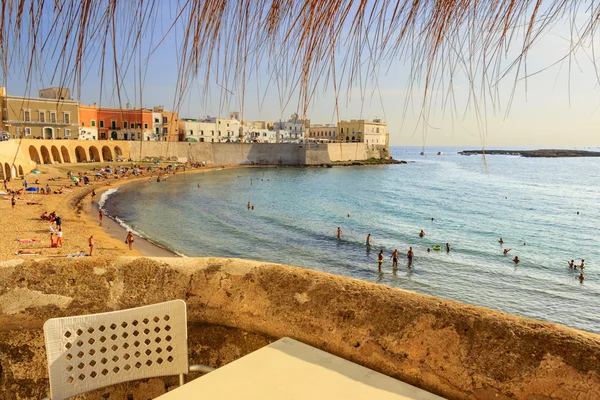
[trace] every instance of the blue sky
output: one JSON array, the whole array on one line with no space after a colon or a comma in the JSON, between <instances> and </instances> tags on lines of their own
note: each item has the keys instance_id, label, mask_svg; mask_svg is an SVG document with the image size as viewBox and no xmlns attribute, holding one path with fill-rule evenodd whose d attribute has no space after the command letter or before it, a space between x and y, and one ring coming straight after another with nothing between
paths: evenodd
<instances>
[{"instance_id":1,"label":"blue sky","mask_svg":"<svg viewBox=\"0 0 600 400\"><path fill-rule=\"evenodd\" d=\"M527 73L545 69L540 73L524 79L524 69L516 76L514 70L493 86L497 104L491 104L492 97L481 93L481 82L477 80L473 91L465 74L459 71L454 77L453 104L441 104L449 93L446 88L436 87L427 93L432 103L422 108L424 89L423 81L410 80L410 61L398 58L384 61L378 67L377 85L369 79L362 91L357 85L348 92L345 82L339 95L339 119L381 118L387 121L392 145L561 146L600 146L598 131L600 101L597 72L593 62L592 45L590 41L572 57L552 65L569 53L571 32L567 19L555 25L530 51L527 60ZM147 107L160 104L172 110L177 89L177 70L183 27L180 23L166 36L174 15L174 8L160 2L161 8L152 22L142 46L141 65L137 53L132 59L121 95L122 103ZM244 100L244 118L248 120L286 118L294 112L302 112L297 91L287 95L284 102L267 67L268 62L277 62L276 55L271 55L247 78ZM206 88L203 74L188 86L187 96L179 108L180 116L227 115L229 111L241 111L240 88L233 80L218 82L214 74ZM79 100L83 103L113 106L118 104L111 65L105 66L105 76L101 82L99 58L88 57ZM337 119L333 86L321 83L306 114L312 123L335 123ZM51 79L53 62L38 59L39 70L31 82L30 93L35 93L37 88L56 85ZM5 83L10 94L23 95L26 87L22 67L14 64ZM521 30L516 32L515 46L508 50L502 66L507 67L519 50ZM139 95L140 71L143 76L142 100ZM582 13L577 16L580 23L587 16ZM476 93L477 103L473 101L472 93ZM163 44L154 48L164 36ZM148 57L150 48L155 51Z\"/></svg>"}]
</instances>

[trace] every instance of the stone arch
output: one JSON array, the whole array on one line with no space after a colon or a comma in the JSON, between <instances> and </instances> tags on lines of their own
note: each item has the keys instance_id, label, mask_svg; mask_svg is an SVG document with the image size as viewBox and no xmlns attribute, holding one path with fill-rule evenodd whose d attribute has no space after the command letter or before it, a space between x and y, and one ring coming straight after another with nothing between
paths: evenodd
<instances>
[{"instance_id":1,"label":"stone arch","mask_svg":"<svg viewBox=\"0 0 600 400\"><path fill-rule=\"evenodd\" d=\"M63 162L67 163L71 163L71 161L69 153L66 147L65 146L61 146L61 150Z\"/></svg>"},{"instance_id":2,"label":"stone arch","mask_svg":"<svg viewBox=\"0 0 600 400\"><path fill-rule=\"evenodd\" d=\"M51 152L53 161L56 163L62 163L61 157L57 147L53 145L51 148Z\"/></svg>"},{"instance_id":3,"label":"stone arch","mask_svg":"<svg viewBox=\"0 0 600 400\"><path fill-rule=\"evenodd\" d=\"M102 155L103 161L107 162L109 161L113 161L113 155L109 147L107 146L103 146L102 149Z\"/></svg>"},{"instance_id":4,"label":"stone arch","mask_svg":"<svg viewBox=\"0 0 600 400\"><path fill-rule=\"evenodd\" d=\"M114 152L115 156L117 159L123 155L122 151L119 146L115 146L114 148Z\"/></svg>"},{"instance_id":5,"label":"stone arch","mask_svg":"<svg viewBox=\"0 0 600 400\"><path fill-rule=\"evenodd\" d=\"M10 165L7 163L6 162L4 167L5 171L5 179L9 181L12 179L11 170Z\"/></svg>"},{"instance_id":6,"label":"stone arch","mask_svg":"<svg viewBox=\"0 0 600 400\"><path fill-rule=\"evenodd\" d=\"M41 149L41 154L42 160L44 164L51 164L52 162L50 156L50 154L46 146L41 146L40 151Z\"/></svg>"},{"instance_id":7,"label":"stone arch","mask_svg":"<svg viewBox=\"0 0 600 400\"><path fill-rule=\"evenodd\" d=\"M76 158L76 160L78 163L87 161L87 158L86 153L83 147L79 146L77 146L75 150Z\"/></svg>"},{"instance_id":8,"label":"stone arch","mask_svg":"<svg viewBox=\"0 0 600 400\"><path fill-rule=\"evenodd\" d=\"M30 159L38 164L42 163L37 149L32 145L29 148Z\"/></svg>"},{"instance_id":9,"label":"stone arch","mask_svg":"<svg viewBox=\"0 0 600 400\"><path fill-rule=\"evenodd\" d=\"M24 172L22 167L20 164L18 167L18 172L19 176L24 176Z\"/></svg>"},{"instance_id":10,"label":"stone arch","mask_svg":"<svg viewBox=\"0 0 600 400\"><path fill-rule=\"evenodd\" d=\"M98 150L95 146L90 146L89 149L89 157L90 161L101 162L100 154Z\"/></svg>"}]
</instances>

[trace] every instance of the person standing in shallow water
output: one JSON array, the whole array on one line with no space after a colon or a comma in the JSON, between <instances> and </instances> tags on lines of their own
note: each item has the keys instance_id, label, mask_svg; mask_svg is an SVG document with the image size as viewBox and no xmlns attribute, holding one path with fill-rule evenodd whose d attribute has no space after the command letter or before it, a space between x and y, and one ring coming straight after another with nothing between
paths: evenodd
<instances>
[{"instance_id":1,"label":"person standing in shallow water","mask_svg":"<svg viewBox=\"0 0 600 400\"><path fill-rule=\"evenodd\" d=\"M368 234L366 238L365 246L366 245L369 249L371 246L371 234Z\"/></svg>"},{"instance_id":2,"label":"person standing in shallow water","mask_svg":"<svg viewBox=\"0 0 600 400\"><path fill-rule=\"evenodd\" d=\"M380 251L378 255L378 268L381 269L383 261L383 250L380 250Z\"/></svg>"},{"instance_id":3,"label":"person standing in shallow water","mask_svg":"<svg viewBox=\"0 0 600 400\"><path fill-rule=\"evenodd\" d=\"M342 231L340 227L338 227L337 230L337 238L340 239L341 239L342 233Z\"/></svg>"},{"instance_id":4,"label":"person standing in shallow water","mask_svg":"<svg viewBox=\"0 0 600 400\"><path fill-rule=\"evenodd\" d=\"M397 268L398 264L398 251L396 248L392 254L393 268Z\"/></svg>"},{"instance_id":5,"label":"person standing in shallow water","mask_svg":"<svg viewBox=\"0 0 600 400\"><path fill-rule=\"evenodd\" d=\"M574 260L570 260L572 261L568 262L569 268L573 268L575 267L574 262Z\"/></svg>"},{"instance_id":6,"label":"person standing in shallow water","mask_svg":"<svg viewBox=\"0 0 600 400\"><path fill-rule=\"evenodd\" d=\"M410 247L408 252L407 253L408 263L411 264L414 256L414 253L412 247Z\"/></svg>"},{"instance_id":7,"label":"person standing in shallow water","mask_svg":"<svg viewBox=\"0 0 600 400\"><path fill-rule=\"evenodd\" d=\"M127 235L126 242L128 244L129 250L132 250L132 246L134 241L133 236L133 235L132 231L129 231Z\"/></svg>"},{"instance_id":8,"label":"person standing in shallow water","mask_svg":"<svg viewBox=\"0 0 600 400\"><path fill-rule=\"evenodd\" d=\"M425 234L424 230L421 230L419 234L419 237L422 238L426 235Z\"/></svg>"}]
</instances>

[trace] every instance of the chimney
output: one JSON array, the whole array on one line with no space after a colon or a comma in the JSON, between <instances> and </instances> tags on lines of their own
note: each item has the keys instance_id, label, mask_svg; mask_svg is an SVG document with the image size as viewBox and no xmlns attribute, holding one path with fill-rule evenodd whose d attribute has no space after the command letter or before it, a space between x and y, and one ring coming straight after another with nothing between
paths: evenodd
<instances>
[{"instance_id":1,"label":"chimney","mask_svg":"<svg viewBox=\"0 0 600 400\"><path fill-rule=\"evenodd\" d=\"M129 110L130 108L130 103L126 103L126 109Z\"/></svg>"}]
</instances>

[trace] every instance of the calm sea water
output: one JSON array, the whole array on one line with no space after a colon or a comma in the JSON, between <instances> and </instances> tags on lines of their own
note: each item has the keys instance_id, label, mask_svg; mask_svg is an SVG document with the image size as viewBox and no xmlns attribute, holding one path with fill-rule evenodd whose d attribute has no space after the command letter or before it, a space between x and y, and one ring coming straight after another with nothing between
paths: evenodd
<instances>
[{"instance_id":1,"label":"calm sea water","mask_svg":"<svg viewBox=\"0 0 600 400\"><path fill-rule=\"evenodd\" d=\"M600 159L587 158L537 159L508 156L487 156L487 167L480 156L459 156L456 148L429 148L427 158L419 155L421 148L392 148L394 158L415 162L404 165L332 168L271 168L228 170L171 177L166 182L138 183L120 188L105 204L108 215L117 217L141 234L187 256L235 257L296 265L486 307L600 333L600 261L598 255L600 232ZM416 257L410 269L403 255L397 272L392 270L390 255L395 248L405 255L411 245ZM578 263L582 257L586 260L585 283L579 284L578 272L568 269L567 261L573 259ZM448 242L454 249L450 252L426 252L427 247ZM382 273L377 272L377 253L382 248L386 256ZM364 244L367 233L372 235L373 249L367 253ZM511 250L508 256L503 256L500 236ZM342 241L335 238L338 225L343 229ZM516 254L522 261L516 266L511 260ZM247 211L247 201L256 206L254 211ZM422 228L427 235L423 238L417 236Z\"/></svg>"}]
</instances>

